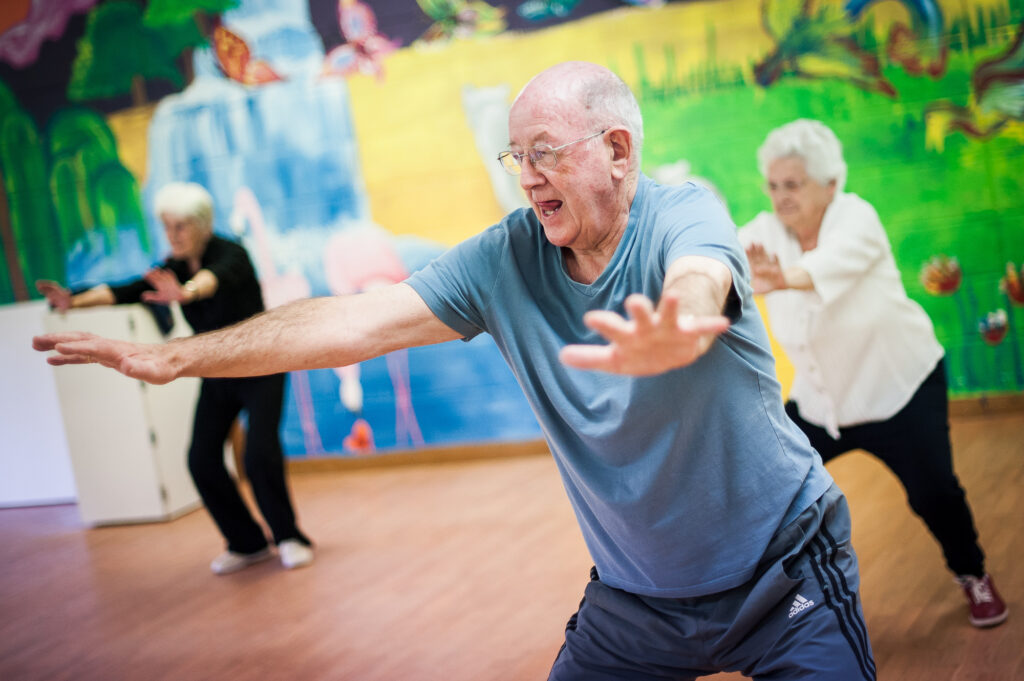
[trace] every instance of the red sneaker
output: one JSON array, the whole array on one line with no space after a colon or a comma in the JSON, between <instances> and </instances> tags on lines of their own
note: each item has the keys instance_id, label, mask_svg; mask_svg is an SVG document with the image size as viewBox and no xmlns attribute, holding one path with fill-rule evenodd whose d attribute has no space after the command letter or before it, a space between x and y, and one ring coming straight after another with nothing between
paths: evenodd
<instances>
[{"instance_id":1,"label":"red sneaker","mask_svg":"<svg viewBox=\"0 0 1024 681\"><path fill-rule=\"evenodd\" d=\"M981 579L970 575L958 577L957 581L962 587L969 603L969 622L976 627L989 627L997 625L1006 620L1008 615L1008 608L995 589L990 576L986 574Z\"/></svg>"}]
</instances>

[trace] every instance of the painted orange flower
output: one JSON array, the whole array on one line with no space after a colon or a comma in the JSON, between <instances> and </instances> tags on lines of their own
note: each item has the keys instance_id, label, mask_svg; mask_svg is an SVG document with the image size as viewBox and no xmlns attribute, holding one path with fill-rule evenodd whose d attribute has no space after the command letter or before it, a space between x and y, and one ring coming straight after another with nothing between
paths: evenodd
<instances>
[{"instance_id":1,"label":"painted orange flower","mask_svg":"<svg viewBox=\"0 0 1024 681\"><path fill-rule=\"evenodd\" d=\"M364 455L372 453L375 447L372 429L365 420L360 418L354 422L350 435L344 438L343 445L346 451L350 451L357 455Z\"/></svg>"},{"instance_id":2,"label":"painted orange flower","mask_svg":"<svg viewBox=\"0 0 1024 681\"><path fill-rule=\"evenodd\" d=\"M944 255L938 255L932 257L922 268L920 279L925 289L929 294L938 296L951 295L958 290L962 281L962 272L958 260L954 257L948 257Z\"/></svg>"},{"instance_id":3,"label":"painted orange flower","mask_svg":"<svg viewBox=\"0 0 1024 681\"><path fill-rule=\"evenodd\" d=\"M1006 275L1000 280L1000 288L1007 296L1010 300L1012 304L1020 306L1024 304L1024 276L1024 265L1022 265L1019 274L1013 262L1008 262L1006 266Z\"/></svg>"}]
</instances>

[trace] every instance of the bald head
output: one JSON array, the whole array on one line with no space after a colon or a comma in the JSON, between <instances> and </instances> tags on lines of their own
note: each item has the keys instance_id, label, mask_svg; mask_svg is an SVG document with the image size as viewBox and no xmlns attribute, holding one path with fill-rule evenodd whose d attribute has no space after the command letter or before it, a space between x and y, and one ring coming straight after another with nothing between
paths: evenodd
<instances>
[{"instance_id":1,"label":"bald head","mask_svg":"<svg viewBox=\"0 0 1024 681\"><path fill-rule=\"evenodd\" d=\"M636 99L627 85L616 74L604 67L590 62L572 61L558 64L547 69L530 80L512 103L513 109L521 105L535 108L553 118L582 119L593 129L624 127L629 131L633 141L634 167L638 167L643 138L642 117Z\"/></svg>"},{"instance_id":2,"label":"bald head","mask_svg":"<svg viewBox=\"0 0 1024 681\"><path fill-rule=\"evenodd\" d=\"M627 86L608 69L589 62L567 62L555 66L535 76L518 95L509 112L510 151L521 158L519 180L549 243L565 249L568 266L583 281L600 272L608 262L628 223L630 207L639 183L639 147L643 128L638 104Z\"/></svg>"}]
</instances>

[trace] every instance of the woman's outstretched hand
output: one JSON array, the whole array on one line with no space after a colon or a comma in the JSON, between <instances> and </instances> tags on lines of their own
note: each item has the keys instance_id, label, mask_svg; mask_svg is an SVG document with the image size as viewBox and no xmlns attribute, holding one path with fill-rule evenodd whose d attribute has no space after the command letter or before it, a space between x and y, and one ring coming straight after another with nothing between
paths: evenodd
<instances>
[{"instance_id":1,"label":"woman's outstretched hand","mask_svg":"<svg viewBox=\"0 0 1024 681\"><path fill-rule=\"evenodd\" d=\"M146 302L168 305L172 302L185 302L188 297L186 290L182 287L176 275L170 270L155 267L144 275L145 280L156 290L142 292L141 299Z\"/></svg>"},{"instance_id":2,"label":"woman's outstretched hand","mask_svg":"<svg viewBox=\"0 0 1024 681\"><path fill-rule=\"evenodd\" d=\"M45 297L51 308L63 312L68 310L71 306L72 293L55 281L45 280L38 280L35 284L38 291Z\"/></svg>"},{"instance_id":3,"label":"woman's outstretched hand","mask_svg":"<svg viewBox=\"0 0 1024 681\"><path fill-rule=\"evenodd\" d=\"M768 253L761 244L753 243L746 250L746 254L751 267L751 283L755 294L764 294L788 287L784 272L776 255Z\"/></svg>"}]
</instances>

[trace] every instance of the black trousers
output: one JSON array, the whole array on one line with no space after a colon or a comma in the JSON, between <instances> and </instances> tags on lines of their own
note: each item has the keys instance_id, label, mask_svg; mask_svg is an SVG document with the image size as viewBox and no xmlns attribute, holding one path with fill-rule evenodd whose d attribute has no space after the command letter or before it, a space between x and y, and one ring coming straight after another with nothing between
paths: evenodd
<instances>
[{"instance_id":1,"label":"black trousers","mask_svg":"<svg viewBox=\"0 0 1024 681\"><path fill-rule=\"evenodd\" d=\"M806 434L825 462L853 449L862 449L876 456L897 476L905 490L910 507L924 522L941 547L948 567L955 575L984 575L984 554L979 546L973 519L962 488L954 472L949 434L947 385L941 360L903 409L886 421L872 422L840 429L840 438L836 441L822 428L807 422L800 417L795 402L786 403L786 412Z\"/></svg>"},{"instance_id":2,"label":"black trousers","mask_svg":"<svg viewBox=\"0 0 1024 681\"><path fill-rule=\"evenodd\" d=\"M284 459L278 432L282 411L285 375L277 374L272 376L203 379L197 404L188 464L192 478L205 505L227 542L228 550L240 553L250 553L262 550L268 543L263 530L250 513L224 463L224 444L234 420L243 409L248 413L248 428L244 458L244 467L260 511L272 533L275 543L290 539L311 543L298 529L285 478Z\"/></svg>"}]
</instances>

